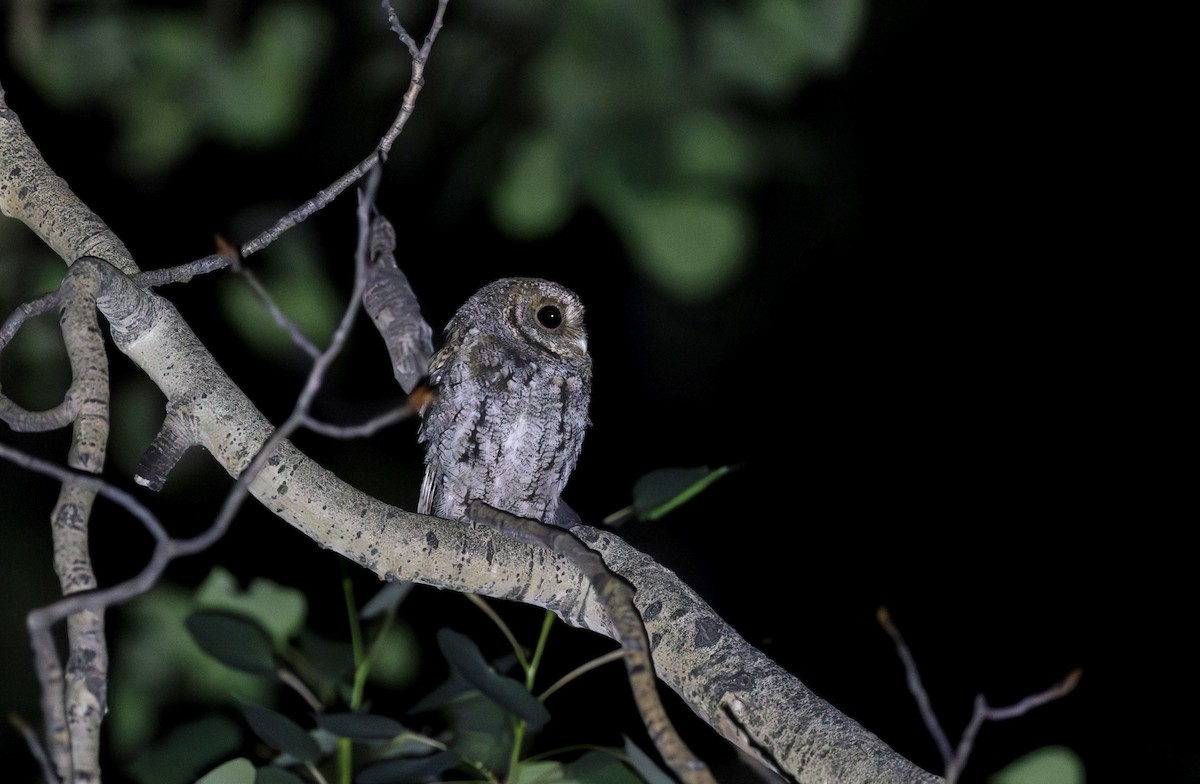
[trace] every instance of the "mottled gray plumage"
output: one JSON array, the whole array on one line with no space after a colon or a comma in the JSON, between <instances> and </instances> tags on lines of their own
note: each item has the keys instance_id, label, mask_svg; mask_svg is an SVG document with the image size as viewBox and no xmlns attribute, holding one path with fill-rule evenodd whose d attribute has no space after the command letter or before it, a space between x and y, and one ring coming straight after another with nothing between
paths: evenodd
<instances>
[{"instance_id":1,"label":"mottled gray plumage","mask_svg":"<svg viewBox=\"0 0 1200 784\"><path fill-rule=\"evenodd\" d=\"M587 349L583 306L575 294L559 284L536 278L507 278L483 287L461 307L447 326L445 343L430 363L429 382L435 397L423 410L419 438L426 446L426 471L420 494L418 512L467 521L466 504L474 499L519 516L565 526L576 519L559 496L576 463L588 421L592 365Z\"/></svg>"}]
</instances>

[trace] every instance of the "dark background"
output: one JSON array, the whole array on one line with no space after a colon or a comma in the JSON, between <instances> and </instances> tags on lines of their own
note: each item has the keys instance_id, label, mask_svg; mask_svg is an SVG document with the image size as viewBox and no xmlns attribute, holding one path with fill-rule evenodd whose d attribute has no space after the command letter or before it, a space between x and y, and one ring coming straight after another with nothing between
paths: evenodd
<instances>
[{"instance_id":1,"label":"dark background","mask_svg":"<svg viewBox=\"0 0 1200 784\"><path fill-rule=\"evenodd\" d=\"M1198 694L1178 600L1195 583L1170 541L1172 521L1138 479L1153 457L1135 444L1148 421L1132 415L1123 387L1138 373L1136 339L1125 323L1132 293L1109 262L1121 253L1111 162L1102 164L1095 64L1071 20L1015 19L946 2L873 4L862 41L845 69L803 88L792 106L823 154L808 176L768 182L752 194L758 234L751 267L711 303L684 304L638 275L603 217L585 208L550 240L517 243L494 228L481 205L438 211L438 184L452 165L456 139L417 132L418 152L402 136L378 202L402 233L402 264L436 327L479 285L506 274L542 275L568 283L586 302L596 374L591 432L565 497L591 522L627 504L634 480L658 466L741 465L693 504L652 525L625 527L621 534L677 572L747 639L910 759L935 771L941 764L915 710L891 644L873 619L882 604L905 633L948 734L957 739L977 692L1006 705L1083 667L1077 692L1019 719L983 727L965 780L978 781L1031 750L1062 743L1083 757L1090 781L1104 781L1133 759L1151 781L1199 781L1192 706ZM167 181L149 187L103 165L111 130L94 114L67 115L43 102L5 62L0 65L6 96L49 161L123 238L144 267L164 266L207 254L214 230L243 241L230 216L251 203L296 206L363 157L378 130L349 139L345 128L383 128L393 107L373 107L374 119L330 117L320 107L338 93L336 72L323 84L303 130L287 146L252 154L206 144ZM3 465L4 526L21 529L2 547L5 665L0 699L6 709L37 717L21 613L52 598L49 549L37 525L52 505L53 485ZM171 580L197 583L214 564L308 588L332 635L340 623L337 561L255 506L212 552L171 566ZM304 372L300 360L268 373L211 311L217 282L202 279L166 290L234 378L274 421L285 417ZM409 423L364 443L340 444L304 436L300 445L349 482L400 506L414 505L421 458ZM382 345L364 320L318 407L331 420L356 421L397 401ZM130 523L108 520L92 529L100 577L115 581L137 567L145 543ZM486 626L461 598L422 588L412 606L417 629L451 625L487 637ZM200 460L187 463L195 488L168 489L163 500L186 501L197 517L170 520L182 533L215 511L224 477ZM338 286L347 287L353 210L348 196L316 220ZM614 714L594 731L637 726L615 668L579 689L595 689L585 715ZM724 762L712 732L675 710L695 748ZM16 436L5 429L4 441L61 456L64 438ZM32 769L14 732L4 730L2 746L8 769ZM553 639L596 653L609 644L563 627ZM514 625L535 629L538 613L513 607ZM432 67L427 92L440 89Z\"/></svg>"}]
</instances>

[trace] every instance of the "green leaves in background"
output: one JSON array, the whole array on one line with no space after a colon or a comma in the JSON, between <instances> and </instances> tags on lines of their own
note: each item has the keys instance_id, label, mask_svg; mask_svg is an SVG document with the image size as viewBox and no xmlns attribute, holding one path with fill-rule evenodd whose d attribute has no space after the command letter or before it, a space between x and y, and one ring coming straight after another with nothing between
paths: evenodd
<instances>
[{"instance_id":1,"label":"green leaves in background","mask_svg":"<svg viewBox=\"0 0 1200 784\"><path fill-rule=\"evenodd\" d=\"M188 616L185 624L198 646L213 658L231 668L258 675L269 675L275 672L274 657L271 641L259 626L253 622L235 615L209 611L198 611Z\"/></svg>"},{"instance_id":2,"label":"green leaves in background","mask_svg":"<svg viewBox=\"0 0 1200 784\"><path fill-rule=\"evenodd\" d=\"M248 263L275 304L300 330L306 338L321 347L325 345L340 317L346 303L340 300L325 270L325 261L319 250L320 245L310 226L303 224L294 227L281 237L266 251L253 257ZM221 280L219 304L225 317L232 323L241 339L258 355L272 357L298 356L300 351L287 331L277 323L266 306L253 292L245 280L230 275Z\"/></svg>"},{"instance_id":3,"label":"green leaves in background","mask_svg":"<svg viewBox=\"0 0 1200 784\"><path fill-rule=\"evenodd\" d=\"M720 478L733 471L736 467L722 466L714 470L706 467L688 468L667 468L654 470L642 476L634 485L632 510L639 520L655 520L690 500Z\"/></svg>"},{"instance_id":4,"label":"green leaves in background","mask_svg":"<svg viewBox=\"0 0 1200 784\"><path fill-rule=\"evenodd\" d=\"M283 767L330 758L340 736L394 754L412 754L412 750L397 742L408 733L401 723L385 716L355 712L315 713L316 728L310 730L271 708L284 684L301 689L313 702L326 707L345 704L355 669L350 642L322 639L306 626L309 606L303 592L258 578L243 589L231 574L217 566L193 594L165 584L123 609L121 654L114 672L112 699L122 709L112 715L114 745L129 761L125 769L138 784L191 784L204 770L244 746L246 727L278 753L270 765ZM370 658L368 677L375 683L404 686L416 675L415 639L406 625L382 617L367 636ZM246 724L215 712L181 724L155 738L162 711L175 704L200 702L216 708L238 703ZM271 766L248 771L243 764L225 764L205 775L205 781L251 781L257 784L286 784L297 781L291 774ZM392 605L399 600L407 586L400 586L387 594ZM429 745L417 743L415 752L427 755Z\"/></svg>"},{"instance_id":5,"label":"green leaves in background","mask_svg":"<svg viewBox=\"0 0 1200 784\"><path fill-rule=\"evenodd\" d=\"M212 713L173 727L150 747L139 752L126 769L127 776L139 784L189 784L207 768L240 748L242 740L242 730L239 724L229 717Z\"/></svg>"},{"instance_id":6,"label":"green leaves in background","mask_svg":"<svg viewBox=\"0 0 1200 784\"><path fill-rule=\"evenodd\" d=\"M746 193L766 176L779 176L780 164L792 165L805 142L798 126L793 134L767 130L772 109L783 107L809 82L845 62L854 46L865 15L865 0L768 0L680 7L641 0L579 0L562 9L543 33L545 44L532 61L524 98L532 105L530 126L512 139L491 196L493 218L508 232L523 238L545 236L561 228L581 203L593 206L610 221L644 274L681 299L700 302L716 294L744 269L753 251L754 231Z\"/></svg>"},{"instance_id":7,"label":"green leaves in background","mask_svg":"<svg viewBox=\"0 0 1200 784\"><path fill-rule=\"evenodd\" d=\"M449 629L440 629L437 636L438 645L454 673L461 679L510 713L526 722L530 732L538 732L550 718L549 712L541 702L534 698L523 684L511 678L498 674L484 658L477 645L468 637Z\"/></svg>"},{"instance_id":8,"label":"green leaves in background","mask_svg":"<svg viewBox=\"0 0 1200 784\"><path fill-rule=\"evenodd\" d=\"M247 704L242 707L243 714L254 733L269 746L299 761L310 762L321 756L322 750L309 733L285 715L259 705Z\"/></svg>"},{"instance_id":9,"label":"green leaves in background","mask_svg":"<svg viewBox=\"0 0 1200 784\"><path fill-rule=\"evenodd\" d=\"M1086 777L1082 761L1074 751L1062 746L1051 746L1034 751L1014 761L1001 771L989 778L989 784L1084 784Z\"/></svg>"},{"instance_id":10,"label":"green leaves in background","mask_svg":"<svg viewBox=\"0 0 1200 784\"><path fill-rule=\"evenodd\" d=\"M256 768L248 759L240 757L223 763L196 781L195 784L305 784L304 780L282 769L268 766Z\"/></svg>"},{"instance_id":11,"label":"green leaves in background","mask_svg":"<svg viewBox=\"0 0 1200 784\"><path fill-rule=\"evenodd\" d=\"M333 20L328 11L313 2L283 2L262 6L243 24L235 14L207 13L201 7L147 9L124 3L89 4L46 23L31 25L14 53L26 76L48 99L65 107L102 103L119 129L117 154L122 167L149 176L162 175L208 137L238 146L261 146L275 142L299 125L314 81L321 73L332 42Z\"/></svg>"},{"instance_id":12,"label":"green leaves in background","mask_svg":"<svg viewBox=\"0 0 1200 784\"><path fill-rule=\"evenodd\" d=\"M611 226L644 276L681 300L704 301L728 286L747 267L756 246L750 195L766 181L796 177L809 145L802 123L788 117L789 105L812 80L841 68L854 50L865 16L866 0L737 0L720 3L671 3L664 0L574 0L569 3L477 1L473 12L447 27L434 60L440 80L423 102L459 154L445 185L448 210L483 198L500 229L525 240L557 233L583 207L595 209ZM408 76L407 59L379 12L333 13L313 0L277 0L258 7L245 18L221 9L148 7L126 0L70 8L29 25L30 34L18 37L14 59L46 98L67 108L100 104L114 120L121 167L148 180L162 176L206 139L244 148L282 143L309 116L307 105L332 62L349 81L345 105L323 95L321 112L344 115L347 127L368 129L357 117L388 111L363 101L396 101ZM356 162L375 139L354 138L329 155ZM436 148L419 114L406 144ZM405 149L396 156L417 166L429 149ZM347 30L353 47L335 50L335 29Z\"/></svg>"},{"instance_id":13,"label":"green leaves in background","mask_svg":"<svg viewBox=\"0 0 1200 784\"><path fill-rule=\"evenodd\" d=\"M280 646L300 632L307 616L307 599L301 591L280 585L270 580L259 578L252 580L244 591L238 586L236 578L224 568L216 567L196 591L197 605L211 611L224 611L238 614L255 622L267 635L273 644Z\"/></svg>"},{"instance_id":14,"label":"green leaves in background","mask_svg":"<svg viewBox=\"0 0 1200 784\"><path fill-rule=\"evenodd\" d=\"M643 780L612 754L599 751L589 751L563 766L564 778L569 781L592 782L607 784L642 784Z\"/></svg>"},{"instance_id":15,"label":"green leaves in background","mask_svg":"<svg viewBox=\"0 0 1200 784\"><path fill-rule=\"evenodd\" d=\"M195 784L256 784L256 771L252 763L244 758L235 758L222 764L197 780Z\"/></svg>"},{"instance_id":16,"label":"green leaves in background","mask_svg":"<svg viewBox=\"0 0 1200 784\"><path fill-rule=\"evenodd\" d=\"M457 766L461 762L453 752L442 751L436 753L418 757L410 757L384 760L368 767L355 777L355 784L398 784L402 782L424 782L442 780L444 772Z\"/></svg>"},{"instance_id":17,"label":"green leaves in background","mask_svg":"<svg viewBox=\"0 0 1200 784\"><path fill-rule=\"evenodd\" d=\"M188 702L198 706L225 705L231 696L257 702L266 700L274 687L270 680L230 669L208 655L196 645L184 622L197 608L192 592L164 583L150 593L117 610L120 620L119 657L114 657L110 693L110 713L105 725L118 758L143 758L159 729L161 713L171 705ZM138 780L153 784L156 778Z\"/></svg>"},{"instance_id":18,"label":"green leaves in background","mask_svg":"<svg viewBox=\"0 0 1200 784\"><path fill-rule=\"evenodd\" d=\"M379 740L389 740L404 733L406 729L401 723L389 717L363 713L346 712L319 714L314 717L318 727L336 736L362 741Z\"/></svg>"},{"instance_id":19,"label":"green leaves in background","mask_svg":"<svg viewBox=\"0 0 1200 784\"><path fill-rule=\"evenodd\" d=\"M648 784L673 784L674 779L657 765L652 758L648 755L627 736L623 736L624 742L624 750L632 766L644 780Z\"/></svg>"}]
</instances>

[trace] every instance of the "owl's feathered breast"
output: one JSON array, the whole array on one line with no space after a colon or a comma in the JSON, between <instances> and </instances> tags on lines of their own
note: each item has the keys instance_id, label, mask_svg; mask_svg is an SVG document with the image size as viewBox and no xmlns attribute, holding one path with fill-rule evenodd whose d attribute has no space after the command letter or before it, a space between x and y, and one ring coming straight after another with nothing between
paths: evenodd
<instances>
[{"instance_id":1,"label":"owl's feathered breast","mask_svg":"<svg viewBox=\"0 0 1200 784\"><path fill-rule=\"evenodd\" d=\"M481 500L492 506L525 517L546 520L553 518L562 489L578 458L588 420L587 409L590 395L591 365L587 355L560 358L543 349L493 334L477 326L459 325L448 332L446 345L430 365L430 385L436 395L424 413L419 439L426 443L426 471L419 512L465 520L465 506L469 500Z\"/></svg>"}]
</instances>

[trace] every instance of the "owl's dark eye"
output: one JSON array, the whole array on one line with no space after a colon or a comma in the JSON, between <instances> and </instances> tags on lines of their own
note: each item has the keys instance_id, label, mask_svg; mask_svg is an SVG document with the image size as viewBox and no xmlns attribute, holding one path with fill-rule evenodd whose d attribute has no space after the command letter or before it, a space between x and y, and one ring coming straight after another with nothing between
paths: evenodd
<instances>
[{"instance_id":1,"label":"owl's dark eye","mask_svg":"<svg viewBox=\"0 0 1200 784\"><path fill-rule=\"evenodd\" d=\"M555 329L562 323L563 317L561 311L557 306L551 305L545 305L537 311L537 320L545 327L549 329Z\"/></svg>"}]
</instances>

